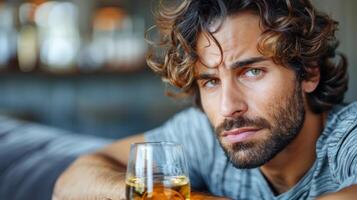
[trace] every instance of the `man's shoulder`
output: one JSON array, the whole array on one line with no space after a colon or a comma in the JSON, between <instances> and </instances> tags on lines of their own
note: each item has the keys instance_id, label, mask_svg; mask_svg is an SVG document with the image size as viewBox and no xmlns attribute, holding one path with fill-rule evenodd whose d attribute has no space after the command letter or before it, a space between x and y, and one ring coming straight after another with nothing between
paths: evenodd
<instances>
[{"instance_id":1,"label":"man's shoulder","mask_svg":"<svg viewBox=\"0 0 357 200\"><path fill-rule=\"evenodd\" d=\"M329 135L332 137L337 136L342 134L342 135L352 129L356 129L357 121L357 102L354 102L349 104L336 106L331 110L328 117L327 126L326 128L333 132L334 133Z\"/></svg>"},{"instance_id":2,"label":"man's shoulder","mask_svg":"<svg viewBox=\"0 0 357 200\"><path fill-rule=\"evenodd\" d=\"M200 110L199 109L194 107L190 107L178 113L173 117L169 120L169 123L175 122L180 123L187 123L187 124L192 126L197 125L199 126L207 123L207 118L205 114Z\"/></svg>"},{"instance_id":3,"label":"man's shoulder","mask_svg":"<svg viewBox=\"0 0 357 200\"><path fill-rule=\"evenodd\" d=\"M204 133L211 133L209 122L206 116L203 112L196 108L190 107L179 112L172 117L165 123L155 129L145 132L146 138L152 135L156 135L160 137L164 134L169 135L173 137L185 136L190 135L197 132Z\"/></svg>"},{"instance_id":4,"label":"man's shoulder","mask_svg":"<svg viewBox=\"0 0 357 200\"><path fill-rule=\"evenodd\" d=\"M357 116L357 102L353 102L349 104L339 105L334 107L330 112L329 117L329 119L331 122L332 120L335 125L338 125L346 123L351 123L355 122L356 124Z\"/></svg>"},{"instance_id":5,"label":"man's shoulder","mask_svg":"<svg viewBox=\"0 0 357 200\"><path fill-rule=\"evenodd\" d=\"M194 116L199 117L203 118L201 117L206 117L206 115L199 109L195 107L189 107L176 114L176 116Z\"/></svg>"},{"instance_id":6,"label":"man's shoulder","mask_svg":"<svg viewBox=\"0 0 357 200\"><path fill-rule=\"evenodd\" d=\"M347 105L339 105L334 107L329 113L325 129L323 133L323 137L321 139L323 144L326 145L330 161L338 156L338 152L340 152L341 148L345 148L349 145L353 144L357 136L357 102L354 102Z\"/></svg>"},{"instance_id":7,"label":"man's shoulder","mask_svg":"<svg viewBox=\"0 0 357 200\"><path fill-rule=\"evenodd\" d=\"M329 163L330 169L335 179L336 180L341 183L351 175L347 172L357 164L355 160L357 156L357 148L356 144L357 138L357 101L348 105L336 107L330 112L329 119L325 132L327 136L327 152Z\"/></svg>"}]
</instances>

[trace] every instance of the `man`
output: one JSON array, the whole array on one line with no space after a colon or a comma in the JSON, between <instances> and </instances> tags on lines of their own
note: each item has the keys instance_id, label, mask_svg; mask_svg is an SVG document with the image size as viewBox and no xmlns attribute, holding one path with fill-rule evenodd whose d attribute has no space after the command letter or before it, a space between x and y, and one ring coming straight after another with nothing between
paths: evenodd
<instances>
[{"instance_id":1,"label":"man","mask_svg":"<svg viewBox=\"0 0 357 200\"><path fill-rule=\"evenodd\" d=\"M163 59L152 54L148 56L148 62L152 69L162 76L163 80L181 89L183 93L194 95L198 109L189 109L179 114L163 126L147 133L119 141L95 154L81 157L61 176L56 185L54 197L60 199L116 199L124 198L124 181L120 164L125 165L128 159L129 144L133 142L167 140L183 143L189 162L189 170L191 185L195 190L207 190L214 195L237 199L355 199L357 192L357 103L351 104L344 107L339 105L347 88L346 60L335 52L337 42L334 35L337 23L326 15L316 11L308 0L188 0L183 2L174 9L163 9L159 12L158 25L165 54ZM202 193L201 199L216 198Z\"/></svg>"}]
</instances>

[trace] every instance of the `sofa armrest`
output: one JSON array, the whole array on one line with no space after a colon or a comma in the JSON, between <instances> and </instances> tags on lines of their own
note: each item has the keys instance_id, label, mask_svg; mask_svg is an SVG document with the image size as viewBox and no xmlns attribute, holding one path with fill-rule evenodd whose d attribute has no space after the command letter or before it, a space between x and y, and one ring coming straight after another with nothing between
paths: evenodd
<instances>
[{"instance_id":1,"label":"sofa armrest","mask_svg":"<svg viewBox=\"0 0 357 200\"><path fill-rule=\"evenodd\" d=\"M111 142L110 140L88 136L72 134L66 131L12 119L5 117L0 117L0 195L1 199L14 200L32 199L35 200L46 200L51 199L53 188L57 177L80 155L89 153Z\"/></svg>"}]
</instances>

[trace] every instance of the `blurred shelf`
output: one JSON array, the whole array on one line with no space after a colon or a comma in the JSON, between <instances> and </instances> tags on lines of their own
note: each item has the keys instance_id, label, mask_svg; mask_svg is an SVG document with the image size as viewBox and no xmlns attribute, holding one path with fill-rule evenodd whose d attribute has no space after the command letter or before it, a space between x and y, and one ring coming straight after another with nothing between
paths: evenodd
<instances>
[{"instance_id":1,"label":"blurred shelf","mask_svg":"<svg viewBox=\"0 0 357 200\"><path fill-rule=\"evenodd\" d=\"M139 67L137 68L124 70L120 69L112 69L108 68L104 69L100 69L86 70L87 71L77 69L59 70L50 70L42 68L38 69L28 72L23 72L17 69L0 69L0 76L5 75L7 76L12 75L17 75L30 76L34 75L39 76L53 76L57 77L86 76L106 75L110 75L123 76L128 75L147 74L152 73L148 66L144 65L142 66L144 67Z\"/></svg>"}]
</instances>

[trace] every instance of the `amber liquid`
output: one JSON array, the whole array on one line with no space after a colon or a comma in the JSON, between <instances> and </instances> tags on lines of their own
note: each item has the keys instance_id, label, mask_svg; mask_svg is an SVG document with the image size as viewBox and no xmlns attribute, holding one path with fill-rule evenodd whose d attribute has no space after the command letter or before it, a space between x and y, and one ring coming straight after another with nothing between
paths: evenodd
<instances>
[{"instance_id":1,"label":"amber liquid","mask_svg":"<svg viewBox=\"0 0 357 200\"><path fill-rule=\"evenodd\" d=\"M148 189L147 184L147 180L142 178L132 178L126 181L126 199L129 200L190 200L190 185L187 177L183 176L174 176L172 177L154 177L153 183L152 185L152 189Z\"/></svg>"}]
</instances>

